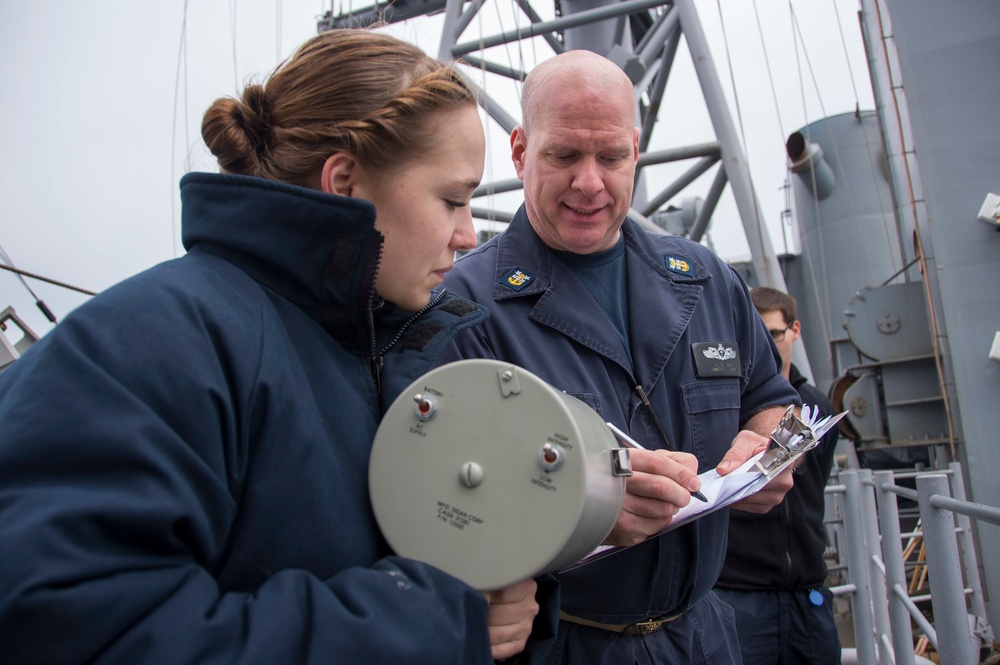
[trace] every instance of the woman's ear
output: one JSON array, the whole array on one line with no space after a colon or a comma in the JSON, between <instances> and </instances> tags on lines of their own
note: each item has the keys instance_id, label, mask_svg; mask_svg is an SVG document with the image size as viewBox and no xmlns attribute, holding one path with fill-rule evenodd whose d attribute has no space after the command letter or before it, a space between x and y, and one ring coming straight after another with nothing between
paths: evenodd
<instances>
[{"instance_id":1,"label":"woman's ear","mask_svg":"<svg viewBox=\"0 0 1000 665\"><path fill-rule=\"evenodd\" d=\"M321 177L321 189L326 193L351 197L357 175L358 165L357 160L350 154L346 152L336 152L329 156L323 166Z\"/></svg>"}]
</instances>

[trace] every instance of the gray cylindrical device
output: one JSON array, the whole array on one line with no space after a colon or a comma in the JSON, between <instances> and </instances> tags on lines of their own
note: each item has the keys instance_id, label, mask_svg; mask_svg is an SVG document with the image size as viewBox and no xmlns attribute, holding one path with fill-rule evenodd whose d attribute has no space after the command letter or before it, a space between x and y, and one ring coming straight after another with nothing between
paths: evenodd
<instances>
[{"instance_id":1,"label":"gray cylindrical device","mask_svg":"<svg viewBox=\"0 0 1000 665\"><path fill-rule=\"evenodd\" d=\"M499 589L543 573L567 568L594 550L610 532L621 512L625 491L625 476L630 475L627 449L622 448L599 415L582 402L559 391L525 370L507 363L484 359L460 361L439 367L416 380L392 404L379 427L372 448L369 473L372 506L382 532L397 554L429 563L483 591Z\"/></svg>"}]
</instances>

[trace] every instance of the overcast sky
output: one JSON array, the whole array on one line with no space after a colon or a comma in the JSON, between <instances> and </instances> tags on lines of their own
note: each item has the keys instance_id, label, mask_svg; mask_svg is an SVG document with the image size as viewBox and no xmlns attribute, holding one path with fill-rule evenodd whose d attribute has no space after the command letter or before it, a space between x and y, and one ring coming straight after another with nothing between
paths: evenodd
<instances>
[{"instance_id":1,"label":"overcast sky","mask_svg":"<svg viewBox=\"0 0 1000 665\"><path fill-rule=\"evenodd\" d=\"M215 0L182 2L138 2L130 0L0 2L0 125L4 132L0 179L0 245L19 268L95 292L180 253L178 178L188 170L217 170L200 139L200 116L217 96L236 95L250 77L264 75L316 31L316 18L330 8L330 0ZM737 129L743 136L752 176L774 247L783 247L781 212L785 206L781 186L786 176L783 140L794 130L823 117L873 107L857 17L858 0L701 0L696 3ZM686 48L682 42L650 149L664 149L715 140ZM728 190L709 230L714 247L728 261L749 258L743 232ZM40 336L52 328L35 307L34 300L12 273L0 270L0 310L10 305ZM514 178L506 135L489 122L486 178ZM89 297L30 278L27 283L60 320ZM527 69L552 54L539 39L537 44L493 49L489 59ZM434 18L388 28L437 56L441 22ZM482 14L485 34L514 28L512 14L487 5ZM507 110L517 119L517 91L513 82L488 79L491 95L510 102ZM654 193L691 164L647 169ZM497 207L512 211L516 201L509 195L496 201ZM479 20L467 29L465 40L479 37ZM542 16L551 17L550 4L535 3ZM697 185L707 189L711 171Z\"/></svg>"}]
</instances>

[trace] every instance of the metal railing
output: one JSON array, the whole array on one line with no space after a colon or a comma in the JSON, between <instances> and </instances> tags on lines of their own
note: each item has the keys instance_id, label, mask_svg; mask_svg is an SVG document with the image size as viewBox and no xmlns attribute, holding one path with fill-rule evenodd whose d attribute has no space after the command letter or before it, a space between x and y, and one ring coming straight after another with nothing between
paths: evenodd
<instances>
[{"instance_id":1,"label":"metal railing","mask_svg":"<svg viewBox=\"0 0 1000 665\"><path fill-rule=\"evenodd\" d=\"M839 484L827 485L826 492L840 500L841 516L834 527L841 544L840 555L849 583L831 589L835 595L850 596L858 665L914 665L919 657L915 655L913 623L936 650L942 663L961 665L978 663L981 647L992 646L993 632L988 624L970 517L1000 526L1000 508L967 501L960 465L952 462L947 470L906 473L865 469L840 469ZM907 570L902 539L921 538L924 544L926 573L930 587L930 596L911 596L907 586ZM898 496L915 501L919 507L918 529L911 533L901 534ZM916 603L928 600L931 604L932 623ZM895 484L901 478L914 478L916 490Z\"/></svg>"}]
</instances>

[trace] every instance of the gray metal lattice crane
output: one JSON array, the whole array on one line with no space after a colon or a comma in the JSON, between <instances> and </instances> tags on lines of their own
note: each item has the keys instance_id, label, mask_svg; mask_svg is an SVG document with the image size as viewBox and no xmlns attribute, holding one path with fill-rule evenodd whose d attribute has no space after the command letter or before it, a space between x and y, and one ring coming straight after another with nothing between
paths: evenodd
<instances>
[{"instance_id":1,"label":"gray metal lattice crane","mask_svg":"<svg viewBox=\"0 0 1000 665\"><path fill-rule=\"evenodd\" d=\"M785 282L762 217L760 205L752 185L748 166L693 0L629 0L612 4L603 0L556 0L554 19L544 20L528 0L515 0L515 6L531 23L510 30L462 41L475 17L493 0L397 0L320 18L319 31L345 27L367 27L379 22L394 23L443 12L444 21L438 58L448 61L459 57L474 69L520 81L528 73L489 59L485 52L492 48L538 37L555 53L576 49L594 50L617 63L629 76L635 88L637 123L640 128L640 156L631 216L648 229L662 233L664 207L702 175L717 166L714 179L701 204L680 231L690 239L701 241L726 186L730 185L750 251L753 283L786 290ZM713 142L647 151L682 36L687 44L716 137ZM649 197L643 171L644 167L698 158L697 162L676 179ZM508 134L518 122L488 90L480 90L483 109ZM476 192L476 196L520 189L520 180L485 183ZM474 207L474 214L508 222L510 214Z\"/></svg>"}]
</instances>

